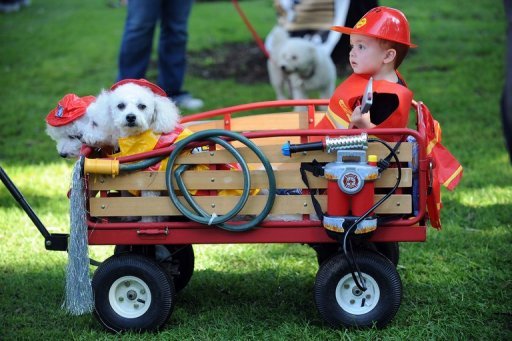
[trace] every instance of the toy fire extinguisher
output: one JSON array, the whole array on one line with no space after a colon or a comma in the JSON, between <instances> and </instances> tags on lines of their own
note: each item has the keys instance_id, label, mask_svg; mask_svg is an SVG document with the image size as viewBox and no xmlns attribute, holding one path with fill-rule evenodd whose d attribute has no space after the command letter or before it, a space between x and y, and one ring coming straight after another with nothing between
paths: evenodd
<instances>
[{"instance_id":1,"label":"toy fire extinguisher","mask_svg":"<svg viewBox=\"0 0 512 341\"><path fill-rule=\"evenodd\" d=\"M318 142L296 145L286 144L283 148L283 155L290 155L295 152L307 150L325 150L329 153L336 151L338 159L323 166L323 176L328 180L327 191L327 213L323 215L323 224L326 229L338 233L342 233L355 222L359 220L355 229L354 234L361 234L371 232L377 228L377 219L371 210L374 205L374 181L379 178L380 174L376 155L367 155L368 137L365 132L360 135L332 138L327 137L324 142ZM358 219L364 215L364 219Z\"/></svg>"}]
</instances>

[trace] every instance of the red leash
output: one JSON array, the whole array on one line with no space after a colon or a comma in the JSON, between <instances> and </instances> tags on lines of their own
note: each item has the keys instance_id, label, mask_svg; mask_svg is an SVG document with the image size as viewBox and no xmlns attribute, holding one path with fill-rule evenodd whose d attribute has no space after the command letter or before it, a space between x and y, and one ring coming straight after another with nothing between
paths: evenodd
<instances>
[{"instance_id":1,"label":"red leash","mask_svg":"<svg viewBox=\"0 0 512 341\"><path fill-rule=\"evenodd\" d=\"M269 54L262 40L258 35L254 28L240 7L237 0L232 0L232 2L235 8L244 22L246 26L249 30L260 49L265 55L268 59L270 58Z\"/></svg>"}]
</instances>

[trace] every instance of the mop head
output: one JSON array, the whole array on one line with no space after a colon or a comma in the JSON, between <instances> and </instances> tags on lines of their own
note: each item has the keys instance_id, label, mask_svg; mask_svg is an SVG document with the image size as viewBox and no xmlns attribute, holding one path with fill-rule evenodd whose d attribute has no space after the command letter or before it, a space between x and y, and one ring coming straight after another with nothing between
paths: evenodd
<instances>
[{"instance_id":1,"label":"mop head","mask_svg":"<svg viewBox=\"0 0 512 341\"><path fill-rule=\"evenodd\" d=\"M70 201L70 234L68 248L68 261L66 273L65 298L64 302L62 306L66 311L73 315L80 315L92 312L94 305L92 288L89 276L89 265L88 244L86 214L86 200L84 186L84 180L82 177L83 162L84 158L82 156L75 164L72 175L72 179Z\"/></svg>"}]
</instances>

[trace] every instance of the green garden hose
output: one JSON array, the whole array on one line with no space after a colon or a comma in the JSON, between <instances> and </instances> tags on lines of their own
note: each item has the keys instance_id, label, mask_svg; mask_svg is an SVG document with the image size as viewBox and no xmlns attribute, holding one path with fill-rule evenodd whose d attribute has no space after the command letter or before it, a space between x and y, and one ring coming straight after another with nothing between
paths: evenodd
<instances>
[{"instance_id":1,"label":"green garden hose","mask_svg":"<svg viewBox=\"0 0 512 341\"><path fill-rule=\"evenodd\" d=\"M155 157L142 160L138 162L121 164L119 166L120 172L128 172L140 170L148 168L156 163L161 161L167 157L165 156L161 156L159 157Z\"/></svg>"},{"instance_id":2,"label":"green garden hose","mask_svg":"<svg viewBox=\"0 0 512 341\"><path fill-rule=\"evenodd\" d=\"M173 183L173 179L175 178L179 188L188 203L199 215L192 214L189 216L190 212L178 199L174 190L169 191L171 198L177 207L184 215L197 222L210 225L219 225L233 218L243 207L248 200L250 189L250 174L249 169L245 161L234 147L227 142L217 137L211 137L207 139L220 145L230 151L235 157L242 168L244 181L242 194L240 199L233 209L227 214L223 216L211 216L198 205L189 193L184 184L181 175L185 170L189 168L189 165L180 165L174 172L174 177L166 175L166 180L170 179L170 188L174 188Z\"/></svg>"},{"instance_id":3,"label":"green garden hose","mask_svg":"<svg viewBox=\"0 0 512 341\"><path fill-rule=\"evenodd\" d=\"M175 148L169 157L169 159L166 170L166 184L170 198L181 213L191 220L204 224L211 225L216 225L226 230L238 232L247 231L256 226L264 220L271 210L275 200L276 190L276 182L272 167L268 159L251 140L240 134L225 130L215 129L198 132L176 143ZM223 216L215 216L208 213L197 204L184 185L181 175L190 165L182 165L173 170L176 160L181 153L191 142L208 140L220 145L230 152L241 166L244 177L243 192L236 206ZM254 152L264 166L268 179L269 191L266 203L262 211L251 220L245 223L239 224L228 224L227 221L233 218L241 211L248 199L250 188L250 173L247 163L237 149L221 138L222 136L227 137L240 142ZM195 213L185 206L178 198L174 190L174 177L179 188L187 202L193 209Z\"/></svg>"}]
</instances>

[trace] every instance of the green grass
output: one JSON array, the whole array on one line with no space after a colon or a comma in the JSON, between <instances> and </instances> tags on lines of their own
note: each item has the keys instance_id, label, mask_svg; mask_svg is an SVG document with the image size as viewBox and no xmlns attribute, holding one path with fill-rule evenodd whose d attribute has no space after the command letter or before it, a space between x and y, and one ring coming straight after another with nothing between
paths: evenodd
<instances>
[{"instance_id":1,"label":"green grass","mask_svg":"<svg viewBox=\"0 0 512 341\"><path fill-rule=\"evenodd\" d=\"M499 101L503 80L505 20L501 1L479 0L462 7L459 1L402 2L395 0L380 3L402 8L410 20L413 40L420 47L408 56L401 70L417 99L425 101L443 128L444 143L465 166L464 179L455 192L444 192L443 229L440 233L430 229L426 243L402 243L399 271L404 285L404 296L398 315L385 330L333 331L323 323L315 309L312 297L312 286L317 268L312 249L301 245L196 245L196 271L188 287L179 295L175 310L165 329L158 334L124 335L124 339L223 339L320 340L343 339L359 340L378 339L511 339L512 261L511 246L512 169L505 150L499 116ZM44 133L44 117L65 93L95 94L115 81L116 60L124 19L124 9L109 9L104 1L34 1L31 6L18 13L0 16L0 161L45 224L54 232L67 232L69 222L67 193L72 164L58 158L54 144ZM91 315L80 317L67 316L60 308L63 299L66 253L45 251L41 236L4 187L0 187L0 339L113 339L117 337L105 332ZM190 25L190 50L217 47L220 43L250 41L251 37L229 2L207 2L194 4ZM230 80L213 80L188 77L186 88L206 100L207 109L272 99L273 92L269 84L238 84ZM270 0L242 1L243 7L262 37L269 31L275 20ZM104 259L112 253L112 247L91 247L92 258ZM155 69L147 77L155 77Z\"/></svg>"}]
</instances>

